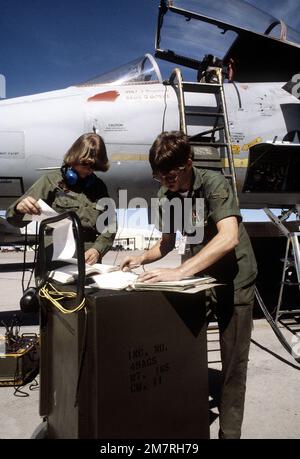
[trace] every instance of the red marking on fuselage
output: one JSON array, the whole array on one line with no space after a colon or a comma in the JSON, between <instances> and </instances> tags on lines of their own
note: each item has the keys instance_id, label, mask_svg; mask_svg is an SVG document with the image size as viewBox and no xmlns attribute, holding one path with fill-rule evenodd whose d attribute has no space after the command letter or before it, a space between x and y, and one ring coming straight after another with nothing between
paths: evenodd
<instances>
[{"instance_id":1,"label":"red marking on fuselage","mask_svg":"<svg viewBox=\"0 0 300 459\"><path fill-rule=\"evenodd\" d=\"M95 95L88 98L88 102L96 102L101 101L110 102L114 102L119 96L120 95L118 91L112 90L113 91L108 91L101 93L95 94Z\"/></svg>"}]
</instances>

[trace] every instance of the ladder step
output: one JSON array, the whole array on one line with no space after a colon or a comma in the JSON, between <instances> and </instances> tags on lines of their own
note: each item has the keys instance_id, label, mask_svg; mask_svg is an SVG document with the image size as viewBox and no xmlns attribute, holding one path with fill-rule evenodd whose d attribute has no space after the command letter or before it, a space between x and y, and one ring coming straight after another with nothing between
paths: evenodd
<instances>
[{"instance_id":1,"label":"ladder step","mask_svg":"<svg viewBox=\"0 0 300 459\"><path fill-rule=\"evenodd\" d=\"M217 84L205 83L185 82L183 82L182 85L184 91L187 92L207 93L212 94L216 94L221 91L220 90L222 86L223 85Z\"/></svg>"},{"instance_id":2,"label":"ladder step","mask_svg":"<svg viewBox=\"0 0 300 459\"><path fill-rule=\"evenodd\" d=\"M228 161L228 166L225 170L231 172L225 176L232 181L232 185L235 197L238 203L238 198L236 180L234 169L234 163L232 155L230 133L226 110L226 106L224 90L221 75L217 73L217 79L218 83L211 83L180 81L178 78L178 89L184 93L210 94L214 95L216 106L211 105L206 107L199 103L195 105L186 105L185 100L182 101L184 106L180 111L180 119L186 127L191 125L194 127L198 124L199 130L203 128L195 117L208 117L215 118L214 126L208 130L200 132L194 135L188 135L189 142L193 150L194 156L193 163L199 167L208 167L212 169L224 170L224 159ZM221 132L218 140L224 140L214 142L216 131ZM205 152L205 147L212 151ZM225 154L221 155L225 147ZM176 90L178 98L180 96ZM224 127L219 125L224 123ZM217 111L212 112L213 109Z\"/></svg>"},{"instance_id":3,"label":"ladder step","mask_svg":"<svg viewBox=\"0 0 300 459\"><path fill-rule=\"evenodd\" d=\"M224 117L224 113L220 112L221 113L206 112L198 111L200 112L192 111L185 111L185 114L189 116L199 116L216 117Z\"/></svg>"}]
</instances>

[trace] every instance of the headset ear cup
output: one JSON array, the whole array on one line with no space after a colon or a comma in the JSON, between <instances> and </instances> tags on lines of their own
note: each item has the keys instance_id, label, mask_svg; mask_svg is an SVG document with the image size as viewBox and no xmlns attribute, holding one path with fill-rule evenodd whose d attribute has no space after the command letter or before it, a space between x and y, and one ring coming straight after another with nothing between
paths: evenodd
<instances>
[{"instance_id":1,"label":"headset ear cup","mask_svg":"<svg viewBox=\"0 0 300 459\"><path fill-rule=\"evenodd\" d=\"M68 169L67 167L63 173L64 178L68 185L73 186L77 183L78 179L78 175L75 170L73 170L70 166Z\"/></svg>"},{"instance_id":2,"label":"headset ear cup","mask_svg":"<svg viewBox=\"0 0 300 459\"><path fill-rule=\"evenodd\" d=\"M79 183L83 183L82 184L85 188L89 188L95 183L96 177L94 173L90 175L84 179L79 179L79 177L76 171L72 168L65 165L64 164L61 168L62 175L65 181L69 186L73 186Z\"/></svg>"}]
</instances>

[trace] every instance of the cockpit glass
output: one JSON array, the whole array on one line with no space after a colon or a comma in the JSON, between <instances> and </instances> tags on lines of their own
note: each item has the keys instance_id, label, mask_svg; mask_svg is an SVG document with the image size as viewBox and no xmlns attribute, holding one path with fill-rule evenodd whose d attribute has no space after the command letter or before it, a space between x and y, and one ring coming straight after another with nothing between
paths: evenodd
<instances>
[{"instance_id":1,"label":"cockpit glass","mask_svg":"<svg viewBox=\"0 0 300 459\"><path fill-rule=\"evenodd\" d=\"M125 85L149 82L153 83L158 82L162 82L161 74L158 66L153 56L149 54L145 54L145 55L134 60L115 69L80 84L79 86L83 85L106 84L112 84Z\"/></svg>"},{"instance_id":2,"label":"cockpit glass","mask_svg":"<svg viewBox=\"0 0 300 459\"><path fill-rule=\"evenodd\" d=\"M250 30L255 32L262 33L274 22L276 18L252 5L241 0L220 0L216 0L212 1L208 0L174 0L171 2L175 8L183 9L214 18L215 19Z\"/></svg>"},{"instance_id":3,"label":"cockpit glass","mask_svg":"<svg viewBox=\"0 0 300 459\"><path fill-rule=\"evenodd\" d=\"M287 40L288 40L294 43L300 44L300 33L297 31L296 31L288 26L287 27Z\"/></svg>"},{"instance_id":4,"label":"cockpit glass","mask_svg":"<svg viewBox=\"0 0 300 459\"><path fill-rule=\"evenodd\" d=\"M183 16L168 13L164 18L163 28L161 34L160 48L166 50L170 50L181 56L184 56L198 61L202 61L204 57L208 52L213 55L219 58L223 58L225 54L237 37L237 33L228 30L224 35L221 35L222 31L217 26L193 19L189 21Z\"/></svg>"},{"instance_id":5,"label":"cockpit glass","mask_svg":"<svg viewBox=\"0 0 300 459\"><path fill-rule=\"evenodd\" d=\"M262 34L266 34L271 37L278 38L300 44L300 34L269 14L241 0L200 0L171 0L165 2L166 6L175 8L175 10L169 10L163 17L163 22L160 29L160 36L159 49L171 51L178 55L201 61L205 55L209 53L222 59L226 54L237 37L239 31L234 28L240 28ZM179 10L184 10L188 12L193 12L206 18L207 19L199 20L180 14ZM213 23L213 19L225 23L223 28ZM233 26L230 31L226 29L226 24ZM212 17L212 21L206 20Z\"/></svg>"}]
</instances>

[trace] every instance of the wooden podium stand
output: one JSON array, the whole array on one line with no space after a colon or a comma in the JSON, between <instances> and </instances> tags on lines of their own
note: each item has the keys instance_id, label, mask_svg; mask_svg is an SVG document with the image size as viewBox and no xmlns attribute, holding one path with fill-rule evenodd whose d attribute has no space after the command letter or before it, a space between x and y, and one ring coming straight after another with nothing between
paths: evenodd
<instances>
[{"instance_id":1,"label":"wooden podium stand","mask_svg":"<svg viewBox=\"0 0 300 459\"><path fill-rule=\"evenodd\" d=\"M47 438L140 439L196 439L209 438L208 375L207 364L206 313L203 294L186 294L155 292L98 291L87 293L87 316L83 310L76 314L62 314L44 299L42 303L41 333L40 414L47 417ZM86 342L84 347L85 325L87 325ZM78 388L79 373L81 375Z\"/></svg>"}]
</instances>

